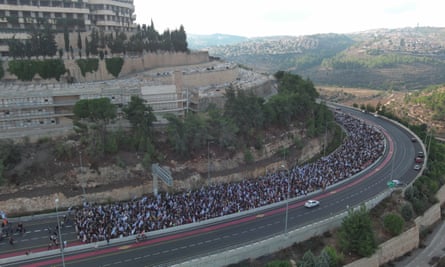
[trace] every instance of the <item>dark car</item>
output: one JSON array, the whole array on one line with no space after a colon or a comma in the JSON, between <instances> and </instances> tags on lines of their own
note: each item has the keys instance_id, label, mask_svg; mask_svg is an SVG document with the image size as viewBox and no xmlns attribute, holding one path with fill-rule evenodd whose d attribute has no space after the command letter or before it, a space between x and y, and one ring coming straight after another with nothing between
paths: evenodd
<instances>
[{"instance_id":1,"label":"dark car","mask_svg":"<svg viewBox=\"0 0 445 267\"><path fill-rule=\"evenodd\" d=\"M423 161L424 161L422 157L416 157L415 160L416 163L423 163Z\"/></svg>"}]
</instances>

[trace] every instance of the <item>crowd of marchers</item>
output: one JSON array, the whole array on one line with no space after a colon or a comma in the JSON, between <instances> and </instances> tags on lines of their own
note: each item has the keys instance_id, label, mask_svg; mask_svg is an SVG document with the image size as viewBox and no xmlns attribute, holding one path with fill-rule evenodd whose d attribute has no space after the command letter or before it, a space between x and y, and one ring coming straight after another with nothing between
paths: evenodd
<instances>
[{"instance_id":1,"label":"crowd of marchers","mask_svg":"<svg viewBox=\"0 0 445 267\"><path fill-rule=\"evenodd\" d=\"M109 204L100 204L84 203L83 207L73 209L72 213L78 239L87 243L133 235L139 236L149 232L185 224L197 222L217 217L240 212L282 201L288 197L292 198L304 195L319 190L324 190L329 186L352 176L363 170L382 156L385 148L385 138L381 131L375 127L349 115L337 112L335 118L342 127L346 133L342 143L334 152L313 162L268 173L263 176L254 178L246 178L239 182L214 184L197 189L172 194L167 192L146 196L128 201Z\"/></svg>"}]
</instances>

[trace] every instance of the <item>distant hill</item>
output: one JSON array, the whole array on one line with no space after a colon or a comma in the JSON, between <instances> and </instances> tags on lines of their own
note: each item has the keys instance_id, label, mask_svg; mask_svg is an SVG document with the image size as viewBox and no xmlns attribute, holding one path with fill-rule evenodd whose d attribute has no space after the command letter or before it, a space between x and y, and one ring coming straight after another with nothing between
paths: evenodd
<instances>
[{"instance_id":1,"label":"distant hill","mask_svg":"<svg viewBox=\"0 0 445 267\"><path fill-rule=\"evenodd\" d=\"M279 70L289 71L311 79L315 84L382 89L409 90L423 88L429 85L445 83L445 28L421 27L416 28L380 29L348 34L322 34L303 36L284 36L257 38L248 38L238 37L239 42L234 39L232 44L224 43L222 35L214 35L221 40L207 40L209 55L229 61L233 61L261 72L268 72L273 73ZM211 46L212 41L219 45ZM195 38L193 42L200 43Z\"/></svg>"},{"instance_id":2,"label":"distant hill","mask_svg":"<svg viewBox=\"0 0 445 267\"><path fill-rule=\"evenodd\" d=\"M202 50L211 47L226 45L232 45L243 42L248 40L250 38L240 36L223 34L202 35L192 34L187 34L188 47L194 50Z\"/></svg>"}]
</instances>

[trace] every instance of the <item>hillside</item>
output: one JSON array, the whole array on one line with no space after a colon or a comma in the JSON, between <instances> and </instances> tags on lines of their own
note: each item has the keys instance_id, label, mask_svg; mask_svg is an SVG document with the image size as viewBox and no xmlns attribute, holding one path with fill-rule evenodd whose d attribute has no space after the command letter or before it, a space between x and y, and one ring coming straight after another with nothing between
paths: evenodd
<instances>
[{"instance_id":1,"label":"hillside","mask_svg":"<svg viewBox=\"0 0 445 267\"><path fill-rule=\"evenodd\" d=\"M445 100L445 86L431 86L424 89L413 92L401 91L363 89L339 87L326 87L322 86L317 89L322 99L343 104L348 106L359 105L370 105L374 107L378 106L379 104L384 105L386 110L389 110L404 120L415 125L426 124L433 129L436 137L445 139Z\"/></svg>"},{"instance_id":2,"label":"hillside","mask_svg":"<svg viewBox=\"0 0 445 267\"><path fill-rule=\"evenodd\" d=\"M321 34L306 36L282 36L247 39L238 43L227 44L218 34L220 42L208 48L209 54L229 61L233 61L261 72L268 72L272 73L278 70L290 71L311 79L315 84L381 89L408 90L423 88L429 85L445 83L445 28L418 27L416 28L380 29L348 34ZM192 42L189 47L193 48ZM207 44L212 44L207 40Z\"/></svg>"}]
</instances>

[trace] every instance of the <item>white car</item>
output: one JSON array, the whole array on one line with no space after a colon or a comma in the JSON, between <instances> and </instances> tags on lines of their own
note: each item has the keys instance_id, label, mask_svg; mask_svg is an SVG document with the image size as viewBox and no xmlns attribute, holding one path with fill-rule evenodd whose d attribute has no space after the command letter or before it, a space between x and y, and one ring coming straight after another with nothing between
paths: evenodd
<instances>
[{"instance_id":1,"label":"white car","mask_svg":"<svg viewBox=\"0 0 445 267\"><path fill-rule=\"evenodd\" d=\"M304 205L305 207L310 208L318 206L321 203L317 200L308 200Z\"/></svg>"}]
</instances>

